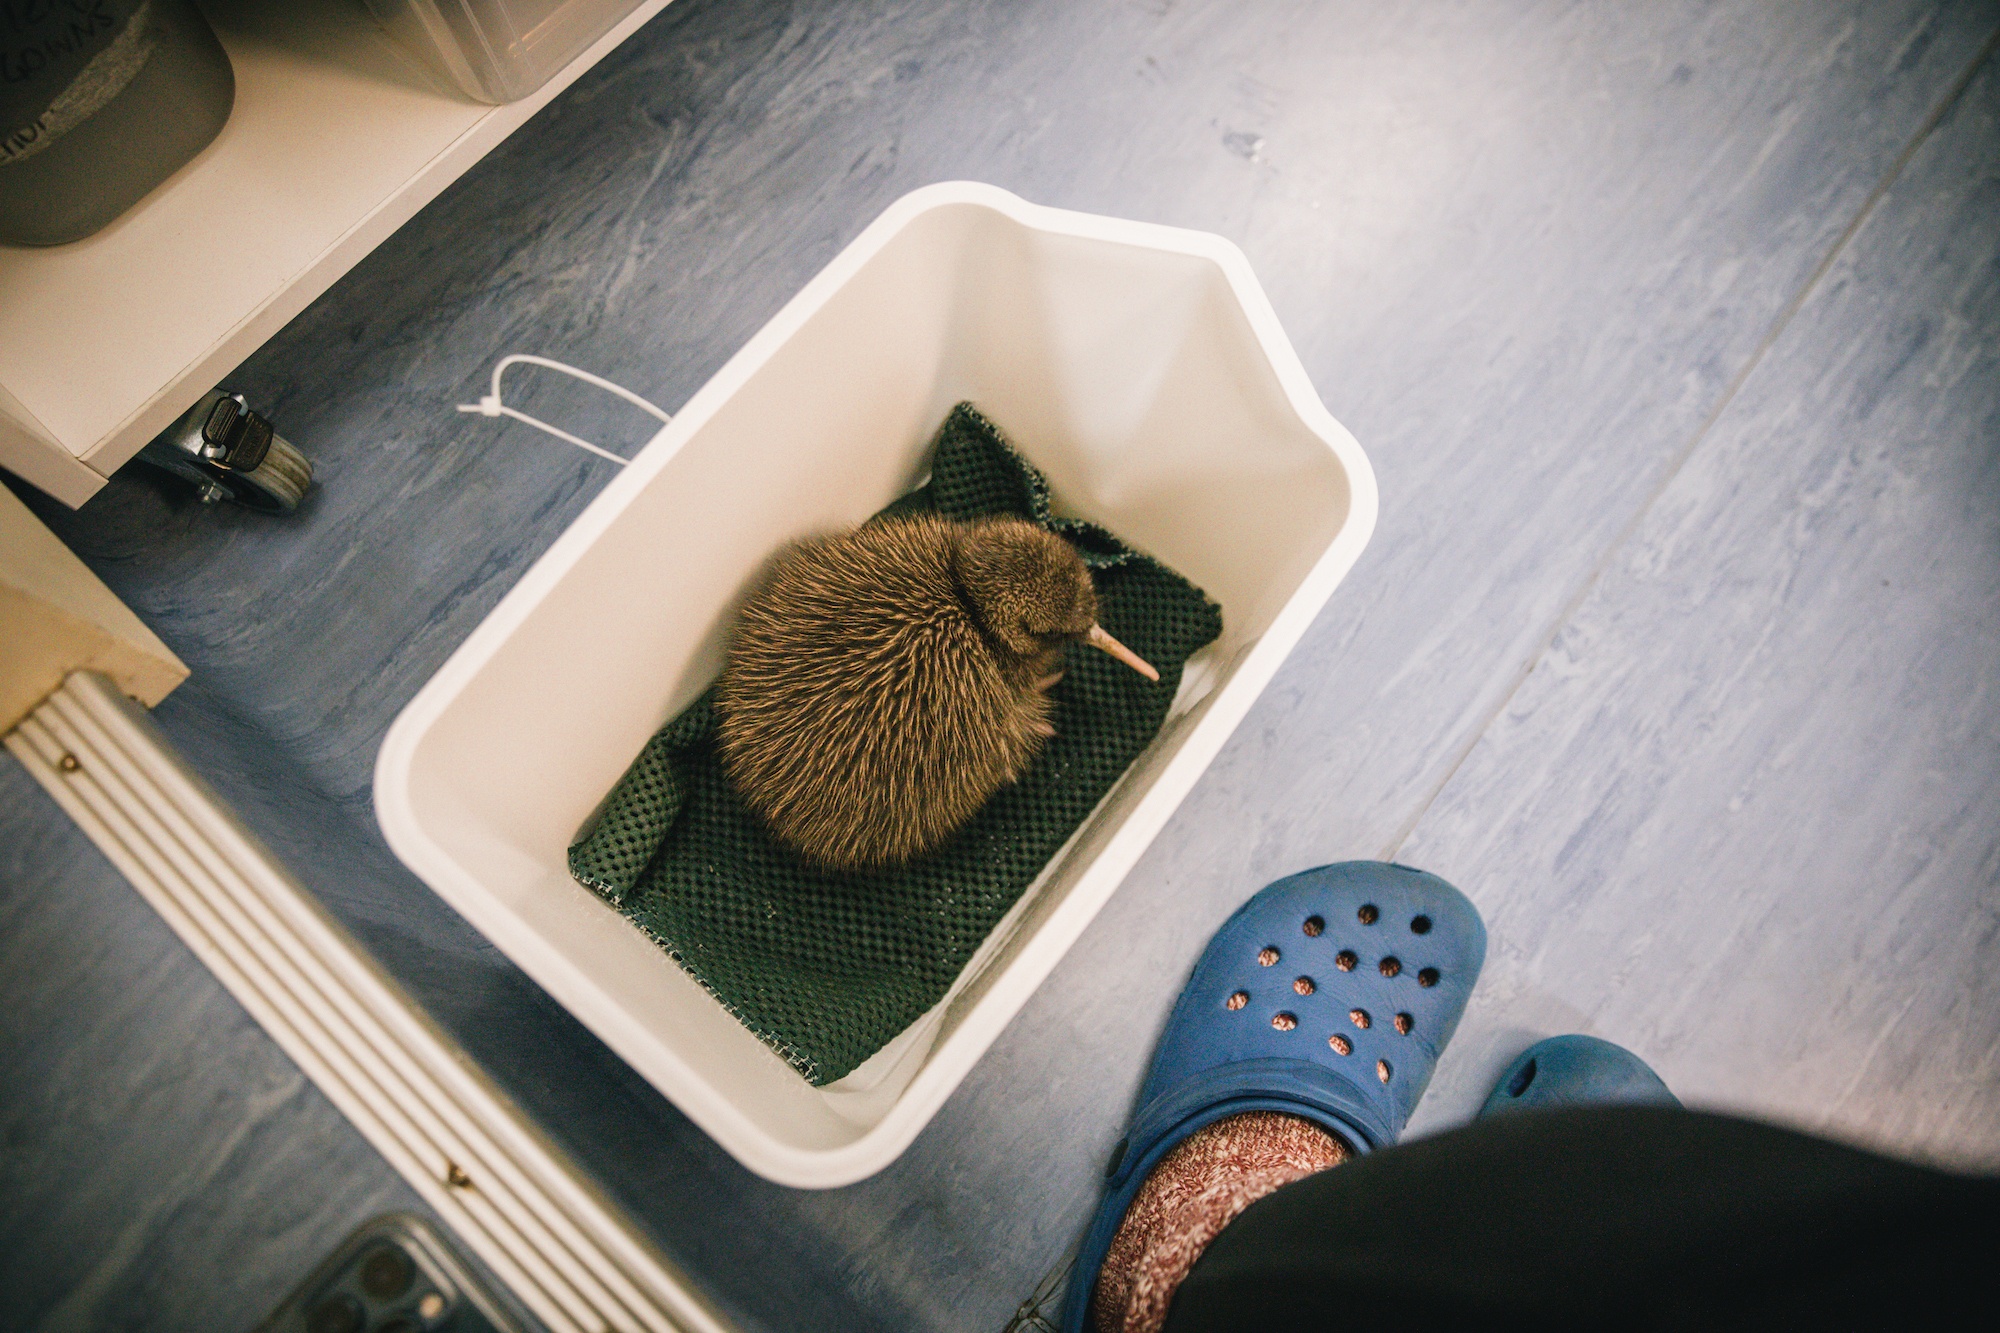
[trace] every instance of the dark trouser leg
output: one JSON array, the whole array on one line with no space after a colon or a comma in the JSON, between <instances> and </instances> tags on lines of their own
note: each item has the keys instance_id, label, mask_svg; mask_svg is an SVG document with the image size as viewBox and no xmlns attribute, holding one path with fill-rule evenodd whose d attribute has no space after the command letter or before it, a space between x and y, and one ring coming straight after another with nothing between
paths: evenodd
<instances>
[{"instance_id":1,"label":"dark trouser leg","mask_svg":"<svg viewBox=\"0 0 2000 1333\"><path fill-rule=\"evenodd\" d=\"M2000 1180L1953 1176L1768 1126L1668 1107L1593 1107L1497 1117L1445 1135L1377 1153L1292 1183L1250 1206L1206 1250L1176 1294L1168 1332L1367 1324L1409 1328L1592 1325L1608 1328L1899 1327L1983 1309L1982 1321L2000 1309Z\"/></svg>"}]
</instances>

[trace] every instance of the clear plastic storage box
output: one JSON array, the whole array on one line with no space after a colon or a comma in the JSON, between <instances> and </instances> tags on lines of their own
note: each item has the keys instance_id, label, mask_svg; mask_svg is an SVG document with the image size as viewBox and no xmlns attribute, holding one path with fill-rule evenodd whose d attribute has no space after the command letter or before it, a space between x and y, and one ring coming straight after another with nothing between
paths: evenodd
<instances>
[{"instance_id":1,"label":"clear plastic storage box","mask_svg":"<svg viewBox=\"0 0 2000 1333\"><path fill-rule=\"evenodd\" d=\"M445 75L469 97L495 105L519 99L535 91L586 48L641 5L642 0L364 0L368 8L394 37Z\"/></svg>"}]
</instances>

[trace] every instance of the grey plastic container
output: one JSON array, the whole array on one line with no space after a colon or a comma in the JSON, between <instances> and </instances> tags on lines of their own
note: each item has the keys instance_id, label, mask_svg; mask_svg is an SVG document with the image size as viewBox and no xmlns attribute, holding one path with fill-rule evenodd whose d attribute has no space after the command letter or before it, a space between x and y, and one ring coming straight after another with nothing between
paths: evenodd
<instances>
[{"instance_id":1,"label":"grey plastic container","mask_svg":"<svg viewBox=\"0 0 2000 1333\"><path fill-rule=\"evenodd\" d=\"M497 105L532 94L585 49L640 6L643 0L365 0L369 9L393 37L473 99Z\"/></svg>"},{"instance_id":2,"label":"grey plastic container","mask_svg":"<svg viewBox=\"0 0 2000 1333\"><path fill-rule=\"evenodd\" d=\"M92 6L8 6L0 12L0 205L0 243L47 246L83 239L112 222L206 147L218 135L233 106L235 87L230 61L208 24L189 0L100 0Z\"/></svg>"}]
</instances>

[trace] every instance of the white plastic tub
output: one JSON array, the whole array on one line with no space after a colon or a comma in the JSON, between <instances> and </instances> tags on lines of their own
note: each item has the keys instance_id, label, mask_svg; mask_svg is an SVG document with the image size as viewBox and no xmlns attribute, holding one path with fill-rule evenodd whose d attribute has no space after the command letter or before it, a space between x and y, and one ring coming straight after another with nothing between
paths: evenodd
<instances>
[{"instance_id":1,"label":"white plastic tub","mask_svg":"<svg viewBox=\"0 0 2000 1333\"><path fill-rule=\"evenodd\" d=\"M988 186L953 182L919 190L894 203L707 383L540 559L400 715L378 756L375 805L388 842L419 876L749 1169L789 1186L834 1187L879 1171L906 1147L1095 915L1201 773L1366 544L1376 519L1376 485L1360 446L1322 407L1240 250L1212 235L1049 209ZM569 878L564 851L655 729L697 695L717 672L731 607L772 551L791 538L860 522L924 477L927 445L950 406L970 398L1048 475L1060 509L1098 521L1182 571L1223 606L1223 636L1191 663L1173 718L1047 870L933 1015L839 1084L815 1090L611 907Z\"/></svg>"}]
</instances>

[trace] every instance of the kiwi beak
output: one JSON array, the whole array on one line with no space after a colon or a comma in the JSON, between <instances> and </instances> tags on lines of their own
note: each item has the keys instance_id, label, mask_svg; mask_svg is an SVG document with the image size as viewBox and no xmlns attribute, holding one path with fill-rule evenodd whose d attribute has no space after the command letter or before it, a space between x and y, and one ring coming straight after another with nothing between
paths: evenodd
<instances>
[{"instance_id":1,"label":"kiwi beak","mask_svg":"<svg viewBox=\"0 0 2000 1333\"><path fill-rule=\"evenodd\" d=\"M1086 635L1086 642L1119 660L1152 681L1157 682L1160 677L1156 669L1094 622Z\"/></svg>"}]
</instances>

